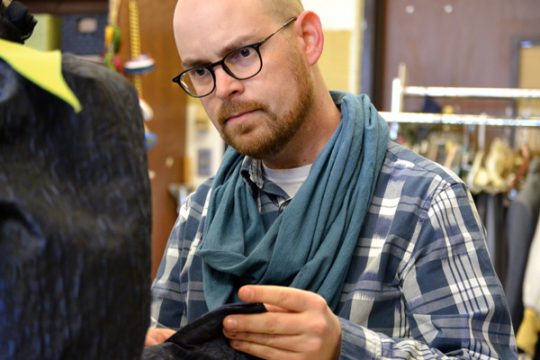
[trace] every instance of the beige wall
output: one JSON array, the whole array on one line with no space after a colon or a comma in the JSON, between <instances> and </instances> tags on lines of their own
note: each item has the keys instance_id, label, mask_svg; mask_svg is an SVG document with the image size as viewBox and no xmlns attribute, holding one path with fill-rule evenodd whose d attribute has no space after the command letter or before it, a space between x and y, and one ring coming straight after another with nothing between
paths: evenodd
<instances>
[{"instance_id":1,"label":"beige wall","mask_svg":"<svg viewBox=\"0 0 540 360\"><path fill-rule=\"evenodd\" d=\"M324 77L330 89L349 90L350 84L349 77L351 70L352 63L351 59L352 47L351 45L352 31L348 30L327 30L325 33L325 48L320 60L319 64Z\"/></svg>"},{"instance_id":2,"label":"beige wall","mask_svg":"<svg viewBox=\"0 0 540 360\"><path fill-rule=\"evenodd\" d=\"M324 77L330 89L343 90L349 91L355 93L359 93L360 75L360 67L362 43L362 38L361 34L364 3L364 0L337 0L333 2L313 0L304 0L303 3L306 10L312 10L320 15L325 35L325 48L320 60L319 64Z\"/></svg>"},{"instance_id":3,"label":"beige wall","mask_svg":"<svg viewBox=\"0 0 540 360\"><path fill-rule=\"evenodd\" d=\"M540 89L540 45L539 45L521 49L520 54L520 64L519 85L521 88ZM527 116L533 116L540 117L540 100L536 99L537 100L525 100L520 103L520 114Z\"/></svg>"},{"instance_id":4,"label":"beige wall","mask_svg":"<svg viewBox=\"0 0 540 360\"><path fill-rule=\"evenodd\" d=\"M540 45L527 48L522 48L520 52L519 86L522 88L535 89L540 89ZM527 144L531 151L536 155L540 155L540 129L532 128L534 129L519 129L517 133L517 141L518 145L523 144ZM519 104L519 110L520 116L540 118L540 99L522 100Z\"/></svg>"}]
</instances>

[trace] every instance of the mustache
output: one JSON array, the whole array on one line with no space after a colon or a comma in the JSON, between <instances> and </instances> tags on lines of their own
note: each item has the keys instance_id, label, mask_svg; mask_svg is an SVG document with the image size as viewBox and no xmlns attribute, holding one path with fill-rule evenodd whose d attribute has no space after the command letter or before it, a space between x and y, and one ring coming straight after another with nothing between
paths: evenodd
<instances>
[{"instance_id":1,"label":"mustache","mask_svg":"<svg viewBox=\"0 0 540 360\"><path fill-rule=\"evenodd\" d=\"M217 113L217 119L219 124L223 124L232 116L243 113L258 110L266 111L266 106L260 102L254 101L246 101L248 102L243 102L227 103L223 104L219 109Z\"/></svg>"}]
</instances>

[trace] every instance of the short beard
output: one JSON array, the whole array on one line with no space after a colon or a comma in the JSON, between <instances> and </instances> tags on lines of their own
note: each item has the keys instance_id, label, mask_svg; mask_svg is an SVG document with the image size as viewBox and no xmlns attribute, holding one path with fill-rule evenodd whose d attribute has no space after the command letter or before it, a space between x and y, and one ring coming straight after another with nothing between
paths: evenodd
<instances>
[{"instance_id":1,"label":"short beard","mask_svg":"<svg viewBox=\"0 0 540 360\"><path fill-rule=\"evenodd\" d=\"M272 157L279 153L291 140L299 131L305 123L309 112L312 106L314 89L309 73L305 64L301 63L299 58L292 57L298 59L293 65L294 80L292 83L296 84L297 96L293 105L290 111L284 115L280 117L274 113L270 112L264 104L257 102L253 102L239 103L224 105L218 116L220 125L231 114L247 111L259 110L265 114L269 119L259 126L266 126L267 131L251 135L250 141L245 141L240 139L234 134L226 132L226 128L222 128L221 134L225 142L242 154L257 159L264 159ZM240 126L239 133L244 130Z\"/></svg>"}]
</instances>

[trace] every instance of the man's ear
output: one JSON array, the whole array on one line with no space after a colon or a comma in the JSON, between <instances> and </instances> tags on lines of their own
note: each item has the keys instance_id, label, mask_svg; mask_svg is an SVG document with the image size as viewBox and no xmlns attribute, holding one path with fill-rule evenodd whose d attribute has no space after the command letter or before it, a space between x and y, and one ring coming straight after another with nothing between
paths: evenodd
<instances>
[{"instance_id":1,"label":"man's ear","mask_svg":"<svg viewBox=\"0 0 540 360\"><path fill-rule=\"evenodd\" d=\"M316 64L322 53L324 45L324 36L320 19L314 12L308 11L303 11L297 18L295 27L299 34L302 38L304 47L303 50L309 65L313 65Z\"/></svg>"}]
</instances>

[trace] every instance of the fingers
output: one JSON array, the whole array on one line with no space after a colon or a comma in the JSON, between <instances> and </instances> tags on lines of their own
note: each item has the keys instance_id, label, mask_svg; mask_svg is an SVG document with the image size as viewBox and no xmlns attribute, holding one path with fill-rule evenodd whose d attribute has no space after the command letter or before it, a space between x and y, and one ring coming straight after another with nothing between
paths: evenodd
<instances>
[{"instance_id":1,"label":"fingers","mask_svg":"<svg viewBox=\"0 0 540 360\"><path fill-rule=\"evenodd\" d=\"M237 350L266 359L293 359L297 358L302 359L327 359L334 358L329 355L337 353L336 344L327 341L329 337L313 336L315 334L305 333L293 335L269 334L247 333L230 333L224 330L224 334L230 341L230 345Z\"/></svg>"},{"instance_id":2,"label":"fingers","mask_svg":"<svg viewBox=\"0 0 540 360\"><path fill-rule=\"evenodd\" d=\"M335 358L340 350L341 328L338 319L321 296L315 293L287 287L254 285L243 286L239 291L239 298L246 302L260 302L264 304L268 311L260 314L244 314L230 315L225 318L223 324L224 334L231 342L231 346L238 350L266 359L310 359L310 360Z\"/></svg>"},{"instance_id":3,"label":"fingers","mask_svg":"<svg viewBox=\"0 0 540 360\"><path fill-rule=\"evenodd\" d=\"M293 288L278 286L249 285L241 287L238 294L241 300L247 302L258 302L279 307L280 308L293 312L301 312L309 309L313 309L314 306L323 308L327 306L326 301L317 294L302 290Z\"/></svg>"},{"instance_id":4,"label":"fingers","mask_svg":"<svg viewBox=\"0 0 540 360\"><path fill-rule=\"evenodd\" d=\"M277 348L283 350L292 349L298 346L299 343L302 343L305 338L300 335L271 335L267 334L245 333L229 333L224 330L224 334L232 343L236 343L238 347L242 343L252 343L271 348Z\"/></svg>"},{"instance_id":5,"label":"fingers","mask_svg":"<svg viewBox=\"0 0 540 360\"><path fill-rule=\"evenodd\" d=\"M175 333L175 331L170 329L162 328L149 328L146 335L145 342L144 346L152 346L160 344L164 342L171 336Z\"/></svg>"},{"instance_id":6,"label":"fingers","mask_svg":"<svg viewBox=\"0 0 540 360\"><path fill-rule=\"evenodd\" d=\"M291 335L305 332L315 318L320 318L321 314L326 315L330 312L325 300L317 294L299 289L276 286L247 285L238 290L240 299L246 302L260 302L264 303L268 311L265 313L249 315L231 315L225 318L223 325L225 329L230 332L242 332Z\"/></svg>"},{"instance_id":7,"label":"fingers","mask_svg":"<svg viewBox=\"0 0 540 360\"><path fill-rule=\"evenodd\" d=\"M303 314L279 313L268 313L244 315L231 315L226 317L223 322L224 330L228 333L240 333L244 332L264 334L273 334L292 335L300 333L299 325L305 323Z\"/></svg>"},{"instance_id":8,"label":"fingers","mask_svg":"<svg viewBox=\"0 0 540 360\"><path fill-rule=\"evenodd\" d=\"M277 359L275 360L289 359L287 360L301 359L303 354L283 349L276 347L272 347L260 344L260 343L232 340L230 343L231 347L237 350L254 356L263 359L272 360Z\"/></svg>"}]
</instances>

